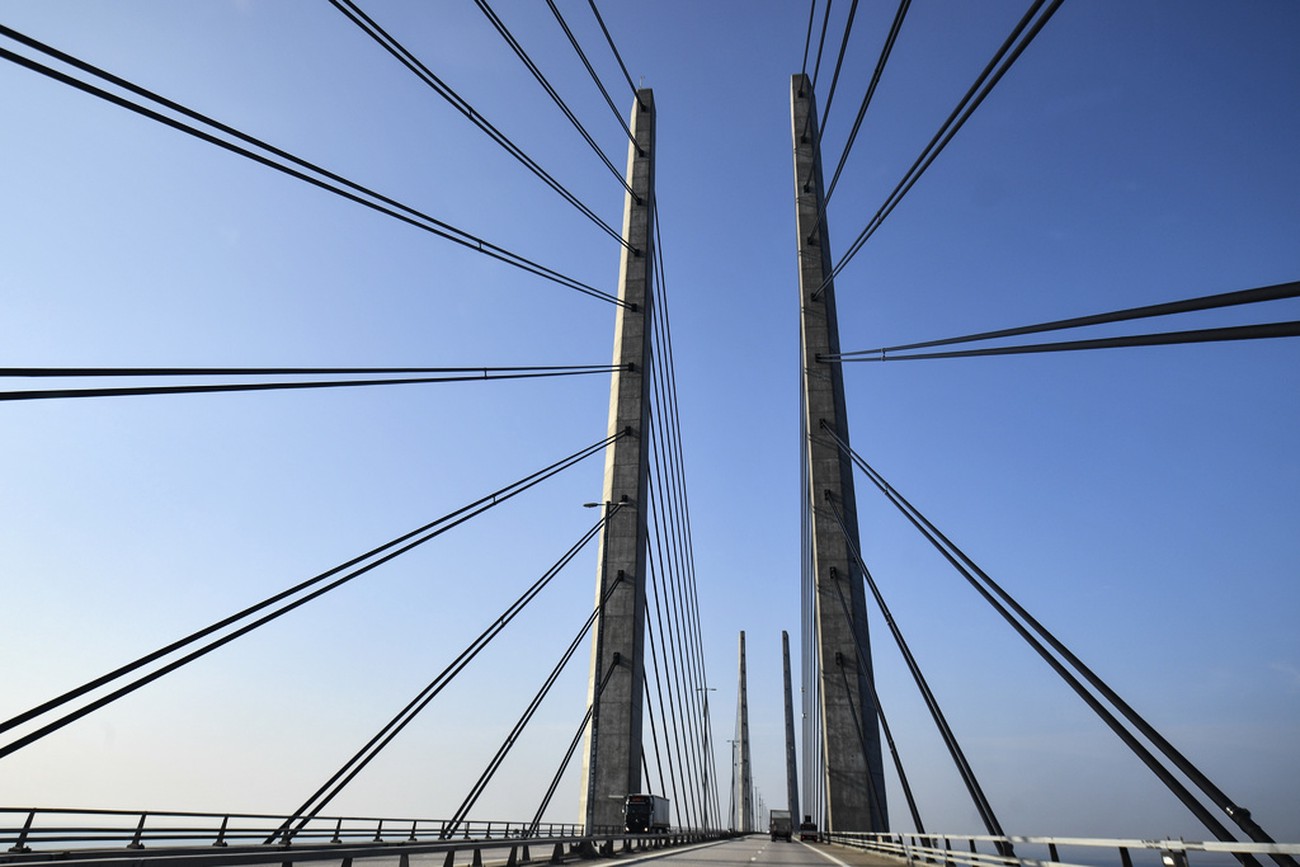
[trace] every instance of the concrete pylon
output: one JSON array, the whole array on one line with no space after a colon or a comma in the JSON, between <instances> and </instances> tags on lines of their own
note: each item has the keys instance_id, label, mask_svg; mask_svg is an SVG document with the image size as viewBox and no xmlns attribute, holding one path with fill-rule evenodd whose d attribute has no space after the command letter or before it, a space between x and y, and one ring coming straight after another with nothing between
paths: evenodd
<instances>
[{"instance_id":1,"label":"concrete pylon","mask_svg":"<svg viewBox=\"0 0 1300 867\"><path fill-rule=\"evenodd\" d=\"M641 790L643 651L645 630L647 523L649 396L651 360L650 314L652 309L653 217L655 111L652 90L640 89L633 107L630 126L635 142L629 144L627 180L634 193L626 195L622 235L630 248L622 251L614 347L609 419L609 434L631 431L607 448L603 496L609 520L600 539L596 593L597 604L611 591L593 628L588 700L593 712L585 737L579 811L588 833L622 829L624 796ZM602 690L598 687L612 667L616 668Z\"/></svg>"},{"instance_id":2,"label":"concrete pylon","mask_svg":"<svg viewBox=\"0 0 1300 867\"><path fill-rule=\"evenodd\" d=\"M823 428L831 430L847 444L849 440L841 366L819 360L840 350L834 287L826 280L832 262L824 220L820 217L823 189L815 95L806 75L798 74L792 78L792 128L798 241L804 428L803 458L807 463L812 521L812 552L815 588L815 618L826 784L825 825L831 831L888 831L878 715L868 683L873 681L862 576L833 509L840 511L854 547L858 547L856 505L851 464Z\"/></svg>"},{"instance_id":3,"label":"concrete pylon","mask_svg":"<svg viewBox=\"0 0 1300 867\"><path fill-rule=\"evenodd\" d=\"M745 631L741 631L739 637L739 668L737 736L739 741L740 769L737 782L739 789L737 800L741 833L750 833L754 832L752 797L753 793L747 703L747 681Z\"/></svg>"},{"instance_id":4,"label":"concrete pylon","mask_svg":"<svg viewBox=\"0 0 1300 867\"><path fill-rule=\"evenodd\" d=\"M782 630L782 639L786 757L787 787L787 808L791 814L792 822L797 825L801 819L799 799L793 707L792 683L788 631Z\"/></svg>"}]
</instances>

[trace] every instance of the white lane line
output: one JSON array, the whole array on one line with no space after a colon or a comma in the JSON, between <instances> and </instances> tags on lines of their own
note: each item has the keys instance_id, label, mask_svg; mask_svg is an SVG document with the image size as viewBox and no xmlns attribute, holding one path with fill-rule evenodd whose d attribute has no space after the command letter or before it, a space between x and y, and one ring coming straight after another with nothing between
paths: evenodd
<instances>
[{"instance_id":1,"label":"white lane line","mask_svg":"<svg viewBox=\"0 0 1300 867\"><path fill-rule=\"evenodd\" d=\"M830 854L821 850L808 845L802 841L797 841L800 845L813 851L840 867L850 867L850 865Z\"/></svg>"}]
</instances>

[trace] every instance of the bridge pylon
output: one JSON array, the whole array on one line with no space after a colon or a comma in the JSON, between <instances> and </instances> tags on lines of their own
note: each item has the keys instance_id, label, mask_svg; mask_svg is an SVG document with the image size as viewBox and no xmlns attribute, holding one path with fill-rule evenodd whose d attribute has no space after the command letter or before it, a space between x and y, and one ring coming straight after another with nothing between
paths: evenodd
<instances>
[{"instance_id":1,"label":"bridge pylon","mask_svg":"<svg viewBox=\"0 0 1300 867\"><path fill-rule=\"evenodd\" d=\"M858 551L856 504L851 463L822 428L832 431L846 444L849 440L841 366L819 360L840 350L834 288L829 278L831 259L823 209L823 182L815 95L806 74L793 76L791 95L800 300L803 445L811 535L816 664L819 680L821 738L824 750L825 828L832 831L887 831L888 827L878 715L868 684L874 682L870 655L863 578L850 553L850 542ZM841 528L836 509L852 539Z\"/></svg>"},{"instance_id":2,"label":"bridge pylon","mask_svg":"<svg viewBox=\"0 0 1300 867\"><path fill-rule=\"evenodd\" d=\"M751 833L755 830L754 821L752 770L749 736L747 686L746 643L745 631L740 631L739 636L739 669L737 719L737 735L739 754L738 797L739 832Z\"/></svg>"},{"instance_id":3,"label":"bridge pylon","mask_svg":"<svg viewBox=\"0 0 1300 867\"><path fill-rule=\"evenodd\" d=\"M782 643L785 737L787 784L787 808L791 815L791 821L796 825L800 822L801 818L797 770L793 707L793 696L788 631L782 630Z\"/></svg>"},{"instance_id":4,"label":"bridge pylon","mask_svg":"<svg viewBox=\"0 0 1300 867\"><path fill-rule=\"evenodd\" d=\"M606 600L593 626L588 702L593 711L585 736L579 811L589 833L623 827L623 797L641 789L643 665L645 626L648 481L652 287L653 282L655 106L651 89L638 89L629 126L635 141L630 142L626 180L631 192L625 198L621 263L613 360L618 369L612 375L609 417L609 435L631 432L612 443L606 453L603 499L608 519L599 543L596 605Z\"/></svg>"}]
</instances>

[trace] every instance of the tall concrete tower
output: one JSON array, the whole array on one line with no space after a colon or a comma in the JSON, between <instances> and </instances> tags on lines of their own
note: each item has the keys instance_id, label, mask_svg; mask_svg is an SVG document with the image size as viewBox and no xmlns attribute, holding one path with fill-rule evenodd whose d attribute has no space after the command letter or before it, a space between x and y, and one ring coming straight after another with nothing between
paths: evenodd
<instances>
[{"instance_id":1,"label":"tall concrete tower","mask_svg":"<svg viewBox=\"0 0 1300 867\"><path fill-rule=\"evenodd\" d=\"M878 715L868 684L873 681L862 575L850 555L850 543L858 549L856 504L851 464L822 427L849 443L841 367L819 359L840 350L834 288L827 279L832 260L822 212L823 186L815 96L806 75L798 74L792 78L791 104L798 248L804 428L803 456L809 481L807 492L812 518L812 562L815 586L814 603L826 795L825 824L832 831L884 831L888 829ZM834 510L841 513L850 538L842 530Z\"/></svg>"},{"instance_id":2,"label":"tall concrete tower","mask_svg":"<svg viewBox=\"0 0 1300 867\"><path fill-rule=\"evenodd\" d=\"M782 641L785 732L787 787L787 809L790 811L792 822L797 825L801 819L799 800L793 708L793 698L788 631L782 630Z\"/></svg>"},{"instance_id":3,"label":"tall concrete tower","mask_svg":"<svg viewBox=\"0 0 1300 867\"><path fill-rule=\"evenodd\" d=\"M754 831L752 797L753 793L747 703L747 679L745 633L741 631L739 637L739 670L737 735L739 742L740 768L737 783L739 789L737 800L741 833L750 833Z\"/></svg>"},{"instance_id":4,"label":"tall concrete tower","mask_svg":"<svg viewBox=\"0 0 1300 867\"><path fill-rule=\"evenodd\" d=\"M635 140L629 144L627 179L632 191L625 198L623 236L631 250L623 248L620 265L619 306L616 313L612 379L608 434L631 431L607 449L603 497L609 519L600 540L595 601L608 598L593 628L588 700L593 712L585 737L580 812L588 833L623 828L623 797L641 790L643 653L645 631L648 468L649 374L651 367L650 315L653 303L652 293L655 107L651 90L638 90L629 125Z\"/></svg>"}]
</instances>

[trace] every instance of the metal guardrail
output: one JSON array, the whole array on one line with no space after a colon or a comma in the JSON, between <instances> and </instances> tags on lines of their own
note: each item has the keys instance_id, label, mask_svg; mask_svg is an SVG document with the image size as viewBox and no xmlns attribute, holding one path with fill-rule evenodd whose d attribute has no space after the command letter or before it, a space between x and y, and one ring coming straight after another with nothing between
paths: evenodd
<instances>
[{"instance_id":1,"label":"metal guardrail","mask_svg":"<svg viewBox=\"0 0 1300 867\"><path fill-rule=\"evenodd\" d=\"M822 841L898 858L910 865L921 863L971 867L1100 867L1107 864L1128 867L1213 867L1237 864L1244 859L1281 855L1300 856L1300 844L1165 840L1110 838L1013 836L1004 837L939 834L920 835L822 832Z\"/></svg>"},{"instance_id":2,"label":"metal guardrail","mask_svg":"<svg viewBox=\"0 0 1300 867\"><path fill-rule=\"evenodd\" d=\"M478 821L461 823L452 834L449 820L369 817L316 817L292 834L288 844L279 833L290 817L270 814L88 810L0 807L0 864L58 861L62 865L125 863L134 865L204 867L277 863L287 867L298 862L340 861L348 867L354 858L397 857L400 867L409 867L410 855L444 855L443 867L454 867L458 854L468 853L469 867L483 866L484 852L492 851L509 867L531 863L557 863L573 857L597 857L719 839L726 834L688 830L655 835L629 835L621 833L585 834L581 824L541 823L534 831L528 821Z\"/></svg>"},{"instance_id":3,"label":"metal guardrail","mask_svg":"<svg viewBox=\"0 0 1300 867\"><path fill-rule=\"evenodd\" d=\"M0 848L15 854L34 847L78 848L92 844L141 848L148 844L187 843L220 846L244 842L262 842L276 834L292 817L274 814L167 811L145 811L0 807ZM490 840L529 836L531 823L513 821L464 821L452 833L449 820L350 816L314 817L293 834L293 842L414 842L431 839ZM583 836L582 825L570 823L541 823L531 835L540 838Z\"/></svg>"}]
</instances>

